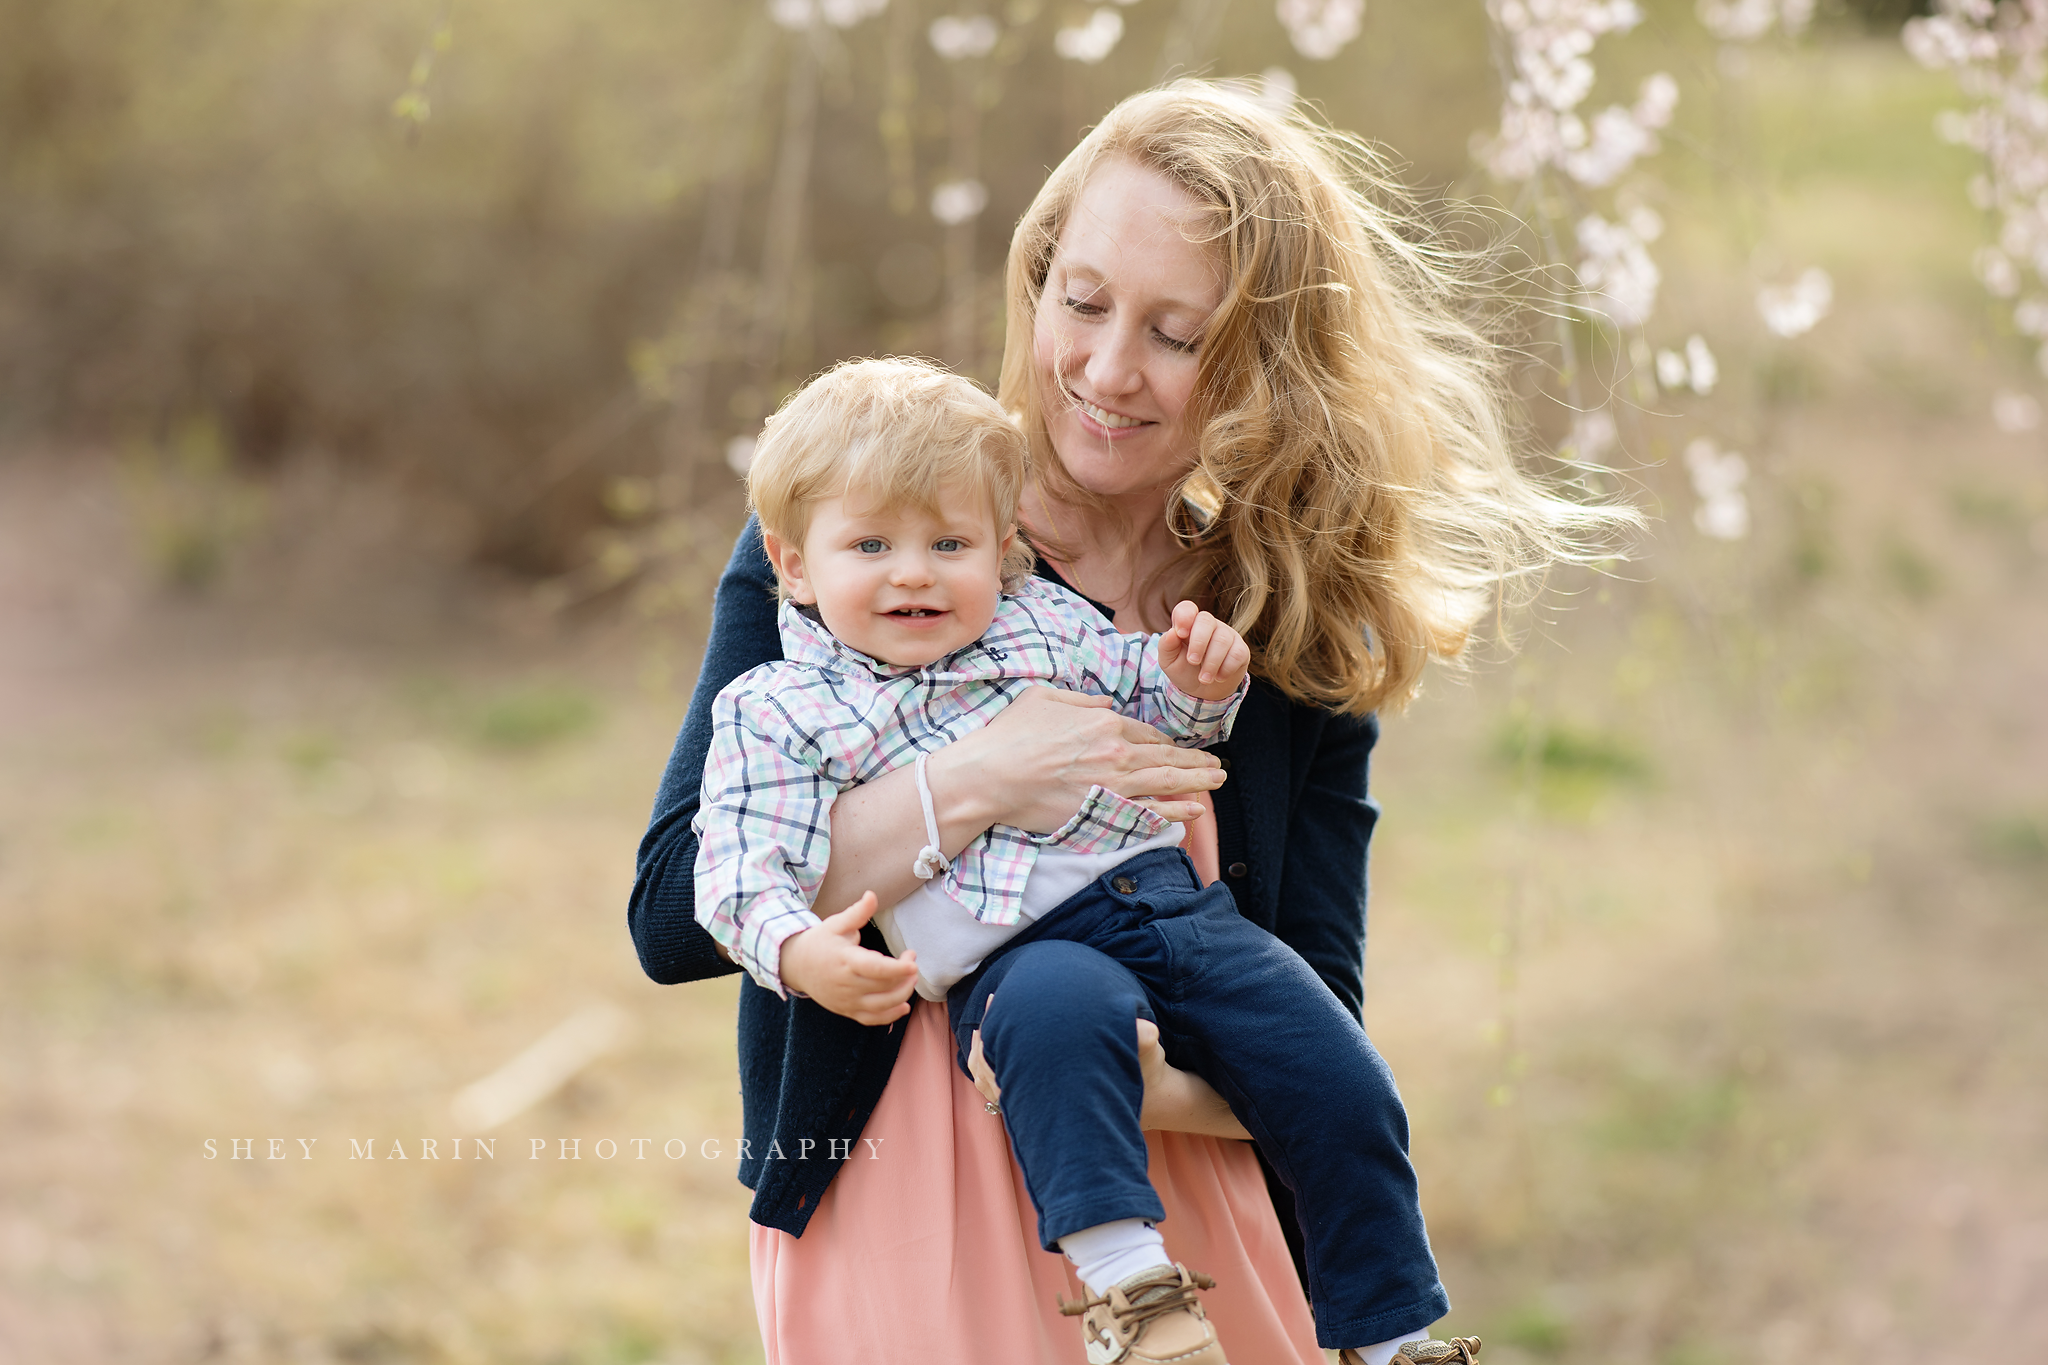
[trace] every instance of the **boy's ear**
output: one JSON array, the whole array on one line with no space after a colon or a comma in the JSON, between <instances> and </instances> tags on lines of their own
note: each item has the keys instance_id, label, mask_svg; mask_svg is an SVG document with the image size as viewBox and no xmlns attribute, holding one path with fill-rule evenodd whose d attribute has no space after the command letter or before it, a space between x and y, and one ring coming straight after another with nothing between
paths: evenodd
<instances>
[{"instance_id":1,"label":"boy's ear","mask_svg":"<svg viewBox=\"0 0 2048 1365\"><path fill-rule=\"evenodd\" d=\"M764 548L781 582L785 594L789 599L802 604L813 604L816 600L815 591L805 574L801 549L764 530L763 535Z\"/></svg>"}]
</instances>

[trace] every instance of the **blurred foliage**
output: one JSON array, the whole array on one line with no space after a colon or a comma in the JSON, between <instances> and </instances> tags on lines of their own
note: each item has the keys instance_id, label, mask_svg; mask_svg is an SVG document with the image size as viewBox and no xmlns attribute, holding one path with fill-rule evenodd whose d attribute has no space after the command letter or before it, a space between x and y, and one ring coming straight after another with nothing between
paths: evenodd
<instances>
[{"instance_id":1,"label":"blurred foliage","mask_svg":"<svg viewBox=\"0 0 2048 1365\"><path fill-rule=\"evenodd\" d=\"M474 733L486 745L500 749L515 750L535 748L588 731L598 720L597 704L585 691L565 686L533 686L500 694L484 703L474 716Z\"/></svg>"},{"instance_id":2,"label":"blurred foliage","mask_svg":"<svg viewBox=\"0 0 2048 1365\"><path fill-rule=\"evenodd\" d=\"M193 418L179 424L167 442L133 442L123 459L124 489L146 559L159 580L173 588L196 592L212 585L223 571L230 549L261 522L264 502L260 491L232 468L218 426L208 418Z\"/></svg>"},{"instance_id":3,"label":"blurred foliage","mask_svg":"<svg viewBox=\"0 0 2048 1365\"><path fill-rule=\"evenodd\" d=\"M0 376L0 428L86 433L159 428L179 414L209 414L234 460L257 469L308 449L400 469L465 525L478 555L551 573L583 561L616 477L667 475L676 508L731 494L722 454L807 373L836 357L879 351L922 351L991 378L1000 344L999 269L1010 225L1050 166L1105 107L1174 67L1253 72L1295 58L1267 7L1150 4L1125 10L1127 33L1108 60L1086 67L1053 55L1052 30L1072 17L1063 6L1008 0L1003 41L986 58L942 62L925 35L944 5L905 0L852 29L788 34L756 3L440 6L420 1L0 0ZM1430 184L1465 173L1465 139L1493 113L1484 16L1479 7L1383 7L1346 59L1301 76L1337 123L1386 137ZM930 215L932 189L960 177L986 185L987 211L952 231Z\"/></svg>"}]
</instances>

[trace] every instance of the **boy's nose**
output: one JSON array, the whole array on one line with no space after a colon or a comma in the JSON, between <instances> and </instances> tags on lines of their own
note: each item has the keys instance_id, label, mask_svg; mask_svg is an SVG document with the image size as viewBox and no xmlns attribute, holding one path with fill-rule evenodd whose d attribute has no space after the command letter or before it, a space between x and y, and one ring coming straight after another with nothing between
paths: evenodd
<instances>
[{"instance_id":1,"label":"boy's nose","mask_svg":"<svg viewBox=\"0 0 2048 1365\"><path fill-rule=\"evenodd\" d=\"M917 586L928 585L933 579L929 557L923 554L913 553L898 556L893 560L890 580L896 586Z\"/></svg>"}]
</instances>

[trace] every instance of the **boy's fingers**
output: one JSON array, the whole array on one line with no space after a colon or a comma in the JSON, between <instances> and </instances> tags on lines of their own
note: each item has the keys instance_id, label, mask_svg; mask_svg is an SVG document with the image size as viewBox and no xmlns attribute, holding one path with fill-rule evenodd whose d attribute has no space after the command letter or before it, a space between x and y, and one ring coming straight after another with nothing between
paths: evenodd
<instances>
[{"instance_id":1,"label":"boy's fingers","mask_svg":"<svg viewBox=\"0 0 2048 1365\"><path fill-rule=\"evenodd\" d=\"M870 890L851 906L829 918L835 932L844 933L850 930L855 933L872 918L878 908L878 902L874 893Z\"/></svg>"}]
</instances>

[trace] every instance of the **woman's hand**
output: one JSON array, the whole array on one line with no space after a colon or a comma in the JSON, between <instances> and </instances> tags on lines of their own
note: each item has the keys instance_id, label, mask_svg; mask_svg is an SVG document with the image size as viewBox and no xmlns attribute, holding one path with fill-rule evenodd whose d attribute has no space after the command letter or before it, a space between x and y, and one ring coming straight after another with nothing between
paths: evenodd
<instances>
[{"instance_id":1,"label":"woman's hand","mask_svg":"<svg viewBox=\"0 0 2048 1365\"><path fill-rule=\"evenodd\" d=\"M926 765L943 854L954 858L991 825L1004 824L1042 834L1056 831L1075 815L1095 785L1145 803L1167 820L1182 822L1198 819L1203 806L1187 796L1219 787L1225 779L1219 761L1209 754L1173 746L1151 727L1115 714L1105 699L1038 685L1028 689L986 726L931 754ZM833 806L831 856L814 905L843 906L871 889L883 905L894 905L922 885L911 869L925 843L924 819L910 763L842 793Z\"/></svg>"},{"instance_id":2,"label":"woman's hand","mask_svg":"<svg viewBox=\"0 0 2048 1365\"><path fill-rule=\"evenodd\" d=\"M1200 1077L1173 1067L1167 1062L1155 1023L1141 1018L1136 1021L1139 1058L1145 1089L1139 1122L1144 1130L1187 1132L1249 1141L1250 1134L1237 1119L1224 1099ZM970 1042L969 1067L975 1086L989 1104L1000 1104L1001 1089L982 1052L980 1033L977 1029Z\"/></svg>"},{"instance_id":3,"label":"woman's hand","mask_svg":"<svg viewBox=\"0 0 2048 1365\"><path fill-rule=\"evenodd\" d=\"M1154 727L1115 714L1106 698L1037 685L1026 691L984 728L931 755L927 771L935 795L945 786L979 801L990 817L984 825L1003 824L1042 834L1055 832L1080 809L1093 785L1148 804L1166 819L1184 822L1200 817L1202 806L1187 796L1219 787L1225 778L1217 758L1170 744Z\"/></svg>"}]
</instances>

